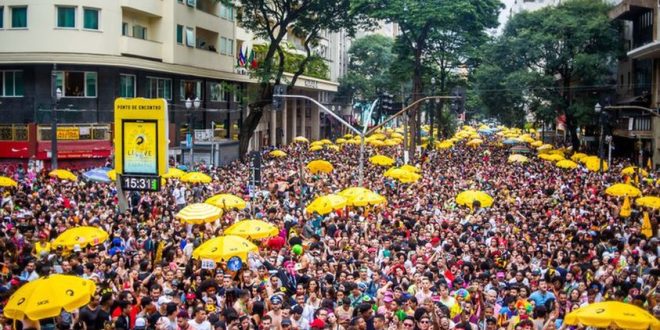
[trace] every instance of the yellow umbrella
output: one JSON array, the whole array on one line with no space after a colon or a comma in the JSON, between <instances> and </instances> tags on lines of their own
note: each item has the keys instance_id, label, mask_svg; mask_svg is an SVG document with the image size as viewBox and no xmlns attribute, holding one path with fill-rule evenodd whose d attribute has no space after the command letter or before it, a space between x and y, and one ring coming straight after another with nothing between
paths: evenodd
<instances>
[{"instance_id":1,"label":"yellow umbrella","mask_svg":"<svg viewBox=\"0 0 660 330\"><path fill-rule=\"evenodd\" d=\"M417 173L421 172L421 171L418 167L407 164L404 165L400 167L402 169L410 172Z\"/></svg>"},{"instance_id":2,"label":"yellow umbrella","mask_svg":"<svg viewBox=\"0 0 660 330\"><path fill-rule=\"evenodd\" d=\"M638 168L639 167L634 166L630 166L625 168L621 171L622 176L623 175L633 175L637 174ZM648 172L645 170L640 168L638 172L642 175L640 176L646 177L648 176Z\"/></svg>"},{"instance_id":3,"label":"yellow umbrella","mask_svg":"<svg viewBox=\"0 0 660 330\"><path fill-rule=\"evenodd\" d=\"M581 160L582 158L587 157L588 157L588 155L584 153L578 153L580 152L576 153L571 156L571 160L576 161L576 162Z\"/></svg>"},{"instance_id":4,"label":"yellow umbrella","mask_svg":"<svg viewBox=\"0 0 660 330\"><path fill-rule=\"evenodd\" d=\"M295 142L300 142L307 143L310 141L307 138L300 136L296 137L294 139Z\"/></svg>"},{"instance_id":5,"label":"yellow umbrella","mask_svg":"<svg viewBox=\"0 0 660 330\"><path fill-rule=\"evenodd\" d=\"M373 164L381 166L390 166L394 164L395 160L389 157L382 155L376 155L369 158L369 161Z\"/></svg>"},{"instance_id":6,"label":"yellow umbrella","mask_svg":"<svg viewBox=\"0 0 660 330\"><path fill-rule=\"evenodd\" d=\"M326 148L330 150L337 151L341 150L340 149L339 146L332 144L328 145L326 145Z\"/></svg>"},{"instance_id":7,"label":"yellow umbrella","mask_svg":"<svg viewBox=\"0 0 660 330\"><path fill-rule=\"evenodd\" d=\"M380 140L372 140L368 142L371 146L378 147L384 146L386 145L384 141Z\"/></svg>"},{"instance_id":8,"label":"yellow umbrella","mask_svg":"<svg viewBox=\"0 0 660 330\"><path fill-rule=\"evenodd\" d=\"M388 202L387 201L386 198L368 189L361 187L350 187L339 192L338 195L342 196L347 198L347 205L352 206L359 206L376 205Z\"/></svg>"},{"instance_id":9,"label":"yellow umbrella","mask_svg":"<svg viewBox=\"0 0 660 330\"><path fill-rule=\"evenodd\" d=\"M557 162L556 165L558 167L566 169L574 169L578 167L578 164L570 160L568 160L564 159Z\"/></svg>"},{"instance_id":10,"label":"yellow umbrella","mask_svg":"<svg viewBox=\"0 0 660 330\"><path fill-rule=\"evenodd\" d=\"M93 246L104 243L109 237L108 233L101 229L96 227L86 226L77 227L71 228L65 231L56 238L51 245L55 247L61 246L68 250L72 250L76 245L82 248L89 245Z\"/></svg>"},{"instance_id":11,"label":"yellow umbrella","mask_svg":"<svg viewBox=\"0 0 660 330\"><path fill-rule=\"evenodd\" d=\"M320 145L314 145L309 148L310 151L319 151L323 149L324 148Z\"/></svg>"},{"instance_id":12,"label":"yellow umbrella","mask_svg":"<svg viewBox=\"0 0 660 330\"><path fill-rule=\"evenodd\" d=\"M248 239L253 239L258 240L271 237L277 236L280 230L274 225L265 221L249 219L250 220L243 220L235 223L223 231L225 235L233 235L242 237Z\"/></svg>"},{"instance_id":13,"label":"yellow umbrella","mask_svg":"<svg viewBox=\"0 0 660 330\"><path fill-rule=\"evenodd\" d=\"M222 209L212 205L205 203L195 203L189 205L185 207L176 214L175 217L183 222L193 224L201 224L215 221L215 220L219 219L222 214Z\"/></svg>"},{"instance_id":14,"label":"yellow umbrella","mask_svg":"<svg viewBox=\"0 0 660 330\"><path fill-rule=\"evenodd\" d=\"M210 239L203 243L193 251L193 258L200 259L213 259L215 262L226 261L235 256L240 257L245 263L249 252L258 251L258 247L246 239L239 236L227 235Z\"/></svg>"},{"instance_id":15,"label":"yellow umbrella","mask_svg":"<svg viewBox=\"0 0 660 330\"><path fill-rule=\"evenodd\" d=\"M400 140L396 139L386 139L384 142L385 145L388 146L395 146L400 144Z\"/></svg>"},{"instance_id":16,"label":"yellow umbrella","mask_svg":"<svg viewBox=\"0 0 660 330\"><path fill-rule=\"evenodd\" d=\"M513 154L508 157L508 162L511 163L517 162L518 163L524 163L529 161L528 157L518 154Z\"/></svg>"},{"instance_id":17,"label":"yellow umbrella","mask_svg":"<svg viewBox=\"0 0 660 330\"><path fill-rule=\"evenodd\" d=\"M310 143L310 147L313 146L322 146L325 144L321 141L314 141Z\"/></svg>"},{"instance_id":18,"label":"yellow umbrella","mask_svg":"<svg viewBox=\"0 0 660 330\"><path fill-rule=\"evenodd\" d=\"M321 196L314 199L311 203L307 205L306 210L309 214L315 212L324 215L336 210L340 209L345 207L347 203L347 198L343 196L335 194L328 194L330 195Z\"/></svg>"},{"instance_id":19,"label":"yellow umbrella","mask_svg":"<svg viewBox=\"0 0 660 330\"><path fill-rule=\"evenodd\" d=\"M586 305L575 310L567 314L564 319L565 325L579 325L597 328L613 328L637 330L647 329L651 329L655 330L660 329L660 321L644 309L631 304L615 301L606 301Z\"/></svg>"},{"instance_id":20,"label":"yellow umbrella","mask_svg":"<svg viewBox=\"0 0 660 330\"><path fill-rule=\"evenodd\" d=\"M552 154L561 155L563 158L565 154L563 150L559 149L555 149L553 150L548 151L548 154Z\"/></svg>"},{"instance_id":21,"label":"yellow umbrella","mask_svg":"<svg viewBox=\"0 0 660 330\"><path fill-rule=\"evenodd\" d=\"M170 167L167 173L162 175L163 178L180 178L186 174L186 172L177 168L174 168Z\"/></svg>"},{"instance_id":22,"label":"yellow umbrella","mask_svg":"<svg viewBox=\"0 0 660 330\"><path fill-rule=\"evenodd\" d=\"M403 183L410 183L418 181L421 177L421 176L413 172L400 168L391 168L383 174L386 177L396 179Z\"/></svg>"},{"instance_id":23,"label":"yellow umbrella","mask_svg":"<svg viewBox=\"0 0 660 330\"><path fill-rule=\"evenodd\" d=\"M536 149L539 151L546 151L554 149L552 148L554 147L550 144L544 144L540 146Z\"/></svg>"},{"instance_id":24,"label":"yellow umbrella","mask_svg":"<svg viewBox=\"0 0 660 330\"><path fill-rule=\"evenodd\" d=\"M63 309L69 312L71 312L89 303L96 290L96 286L93 281L76 276L68 275L55 274L49 276L43 277L27 283L20 287L9 299L3 311L5 317L17 320L21 320L26 317L31 320L38 320L57 317L60 315Z\"/></svg>"},{"instance_id":25,"label":"yellow umbrella","mask_svg":"<svg viewBox=\"0 0 660 330\"><path fill-rule=\"evenodd\" d=\"M620 197L625 197L623 196L632 197L637 197L641 196L641 191L637 188L629 184L618 183L608 187L605 191L605 193L611 196Z\"/></svg>"},{"instance_id":26,"label":"yellow umbrella","mask_svg":"<svg viewBox=\"0 0 660 330\"><path fill-rule=\"evenodd\" d=\"M585 166L586 166L588 170L595 172L599 171L600 167L600 160L598 159L591 159L586 162ZM608 171L609 167L608 166L607 161L603 161L603 171Z\"/></svg>"},{"instance_id":27,"label":"yellow umbrella","mask_svg":"<svg viewBox=\"0 0 660 330\"><path fill-rule=\"evenodd\" d=\"M17 186L17 182L10 178L5 176L0 176L0 187L15 187Z\"/></svg>"},{"instance_id":28,"label":"yellow umbrella","mask_svg":"<svg viewBox=\"0 0 660 330\"><path fill-rule=\"evenodd\" d=\"M382 133L375 133L368 137L371 139L382 140L386 139L386 135Z\"/></svg>"},{"instance_id":29,"label":"yellow umbrella","mask_svg":"<svg viewBox=\"0 0 660 330\"><path fill-rule=\"evenodd\" d=\"M307 167L310 171L310 172L314 174L320 172L326 173L330 173L334 169L333 165L329 162L324 160L315 160L308 163Z\"/></svg>"},{"instance_id":30,"label":"yellow umbrella","mask_svg":"<svg viewBox=\"0 0 660 330\"><path fill-rule=\"evenodd\" d=\"M325 145L328 144L333 144L331 140L327 139L323 139L318 142L320 142Z\"/></svg>"},{"instance_id":31,"label":"yellow umbrella","mask_svg":"<svg viewBox=\"0 0 660 330\"><path fill-rule=\"evenodd\" d=\"M562 155L554 154L540 154L538 157L545 160L550 161L560 161L565 159Z\"/></svg>"},{"instance_id":32,"label":"yellow umbrella","mask_svg":"<svg viewBox=\"0 0 660 330\"><path fill-rule=\"evenodd\" d=\"M654 209L660 209L660 197L652 196L646 196L638 198L635 200L635 204L639 206L648 207Z\"/></svg>"},{"instance_id":33,"label":"yellow umbrella","mask_svg":"<svg viewBox=\"0 0 660 330\"><path fill-rule=\"evenodd\" d=\"M281 150L274 150L270 152L269 155L273 157L286 157L287 155L287 153Z\"/></svg>"},{"instance_id":34,"label":"yellow umbrella","mask_svg":"<svg viewBox=\"0 0 660 330\"><path fill-rule=\"evenodd\" d=\"M480 207L490 207L493 202L493 198L483 191L468 190L460 193L456 196L456 201L459 205L463 205L472 208L476 200L480 203Z\"/></svg>"},{"instance_id":35,"label":"yellow umbrella","mask_svg":"<svg viewBox=\"0 0 660 330\"><path fill-rule=\"evenodd\" d=\"M180 181L190 183L209 183L213 180L212 179L211 177L203 173L199 172L191 172L186 174L180 178Z\"/></svg>"},{"instance_id":36,"label":"yellow umbrella","mask_svg":"<svg viewBox=\"0 0 660 330\"><path fill-rule=\"evenodd\" d=\"M343 137L346 139L352 139L353 137L353 135L351 134L345 134Z\"/></svg>"},{"instance_id":37,"label":"yellow umbrella","mask_svg":"<svg viewBox=\"0 0 660 330\"><path fill-rule=\"evenodd\" d=\"M467 146L473 146L475 147L481 145L483 142L483 140L479 139L473 139L466 143Z\"/></svg>"},{"instance_id":38,"label":"yellow umbrella","mask_svg":"<svg viewBox=\"0 0 660 330\"><path fill-rule=\"evenodd\" d=\"M247 206L246 202L241 198L235 195L229 194L219 194L206 199L205 203L218 207L225 210L237 209L241 210L246 208Z\"/></svg>"},{"instance_id":39,"label":"yellow umbrella","mask_svg":"<svg viewBox=\"0 0 660 330\"><path fill-rule=\"evenodd\" d=\"M542 141L537 141L539 140L535 141L529 144L533 147L541 147L543 143Z\"/></svg>"},{"instance_id":40,"label":"yellow umbrella","mask_svg":"<svg viewBox=\"0 0 660 330\"><path fill-rule=\"evenodd\" d=\"M396 132L392 132L394 133L391 133L390 138L395 139L393 138L402 139L405 137L401 134Z\"/></svg>"},{"instance_id":41,"label":"yellow umbrella","mask_svg":"<svg viewBox=\"0 0 660 330\"><path fill-rule=\"evenodd\" d=\"M342 144L347 142L347 140L343 138L339 138L336 140L336 144Z\"/></svg>"},{"instance_id":42,"label":"yellow umbrella","mask_svg":"<svg viewBox=\"0 0 660 330\"><path fill-rule=\"evenodd\" d=\"M452 142L450 141L443 141L438 143L437 142L436 147L439 149L448 149L453 147L454 146Z\"/></svg>"},{"instance_id":43,"label":"yellow umbrella","mask_svg":"<svg viewBox=\"0 0 660 330\"><path fill-rule=\"evenodd\" d=\"M585 164L590 161L594 160L598 161L599 159L599 157L597 156L591 156L587 155L587 156L579 158L579 160L578 161L583 164Z\"/></svg>"},{"instance_id":44,"label":"yellow umbrella","mask_svg":"<svg viewBox=\"0 0 660 330\"><path fill-rule=\"evenodd\" d=\"M49 171L49 176L63 180L76 181L78 180L76 175L69 171L64 169L57 169L50 172Z\"/></svg>"}]
</instances>

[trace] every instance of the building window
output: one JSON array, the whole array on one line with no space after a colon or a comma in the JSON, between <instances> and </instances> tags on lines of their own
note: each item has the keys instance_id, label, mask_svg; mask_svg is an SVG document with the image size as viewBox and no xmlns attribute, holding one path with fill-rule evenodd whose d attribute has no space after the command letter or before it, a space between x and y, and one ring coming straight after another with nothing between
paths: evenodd
<instances>
[{"instance_id":1,"label":"building window","mask_svg":"<svg viewBox=\"0 0 660 330\"><path fill-rule=\"evenodd\" d=\"M9 97L19 97L23 96L24 90L23 71L12 70L14 71L0 71L0 96Z\"/></svg>"},{"instance_id":2,"label":"building window","mask_svg":"<svg viewBox=\"0 0 660 330\"><path fill-rule=\"evenodd\" d=\"M56 74L56 86L61 89L64 97L97 97L97 85L98 81L96 72L68 71L58 71Z\"/></svg>"},{"instance_id":3,"label":"building window","mask_svg":"<svg viewBox=\"0 0 660 330\"><path fill-rule=\"evenodd\" d=\"M76 12L76 7L67 7L57 6L57 28L75 28L76 26L75 20Z\"/></svg>"},{"instance_id":4,"label":"building window","mask_svg":"<svg viewBox=\"0 0 660 330\"><path fill-rule=\"evenodd\" d=\"M228 102L229 100L229 94L227 90L223 84L221 83L214 82L210 83L210 101L215 102Z\"/></svg>"},{"instance_id":5,"label":"building window","mask_svg":"<svg viewBox=\"0 0 660 330\"><path fill-rule=\"evenodd\" d=\"M233 39L229 39L224 37L221 37L220 51L222 55L233 55Z\"/></svg>"},{"instance_id":6,"label":"building window","mask_svg":"<svg viewBox=\"0 0 660 330\"><path fill-rule=\"evenodd\" d=\"M4 28L4 7L2 6L0 6L0 29L3 28Z\"/></svg>"},{"instance_id":7,"label":"building window","mask_svg":"<svg viewBox=\"0 0 660 330\"><path fill-rule=\"evenodd\" d=\"M147 38L147 28L143 26L139 25L134 25L133 28L133 37L146 40Z\"/></svg>"},{"instance_id":8,"label":"building window","mask_svg":"<svg viewBox=\"0 0 660 330\"><path fill-rule=\"evenodd\" d=\"M201 81L185 80L180 80L180 98L183 100L189 99L193 99L197 97L202 98L201 93Z\"/></svg>"},{"instance_id":9,"label":"building window","mask_svg":"<svg viewBox=\"0 0 660 330\"><path fill-rule=\"evenodd\" d=\"M187 27L186 30L186 46L191 47L195 47L195 43L194 32L193 28L189 27Z\"/></svg>"},{"instance_id":10,"label":"building window","mask_svg":"<svg viewBox=\"0 0 660 330\"><path fill-rule=\"evenodd\" d=\"M84 8L83 13L83 27L84 29L95 30L99 30L99 11L98 9L88 8Z\"/></svg>"},{"instance_id":11,"label":"building window","mask_svg":"<svg viewBox=\"0 0 660 330\"><path fill-rule=\"evenodd\" d=\"M172 83L171 79L150 77L147 77L147 98L163 98L171 101L172 95Z\"/></svg>"},{"instance_id":12,"label":"building window","mask_svg":"<svg viewBox=\"0 0 660 330\"><path fill-rule=\"evenodd\" d=\"M27 7L12 7L11 9L12 21L12 28L27 28Z\"/></svg>"},{"instance_id":13,"label":"building window","mask_svg":"<svg viewBox=\"0 0 660 330\"><path fill-rule=\"evenodd\" d=\"M234 17L234 10L233 6L228 6L224 4L221 4L220 13L220 17L228 20L232 21Z\"/></svg>"},{"instance_id":14,"label":"building window","mask_svg":"<svg viewBox=\"0 0 660 330\"><path fill-rule=\"evenodd\" d=\"M183 44L183 26L181 25L177 25L176 28L176 42L179 44Z\"/></svg>"},{"instance_id":15,"label":"building window","mask_svg":"<svg viewBox=\"0 0 660 330\"><path fill-rule=\"evenodd\" d=\"M135 83L136 79L135 75L124 74L120 74L120 97L131 98L135 97L136 91L136 85Z\"/></svg>"}]
</instances>

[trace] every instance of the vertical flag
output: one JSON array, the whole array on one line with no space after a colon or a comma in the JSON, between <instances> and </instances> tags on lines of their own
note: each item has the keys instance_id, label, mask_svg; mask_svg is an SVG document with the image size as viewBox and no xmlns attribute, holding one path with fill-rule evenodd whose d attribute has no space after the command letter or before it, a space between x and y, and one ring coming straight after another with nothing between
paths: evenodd
<instances>
[{"instance_id":1,"label":"vertical flag","mask_svg":"<svg viewBox=\"0 0 660 330\"><path fill-rule=\"evenodd\" d=\"M653 236L653 232L648 212L644 212L643 215L643 220L641 229L641 233L646 236L647 240Z\"/></svg>"},{"instance_id":2,"label":"vertical flag","mask_svg":"<svg viewBox=\"0 0 660 330\"><path fill-rule=\"evenodd\" d=\"M630 200L628 196L626 196L623 204L619 214L621 218L622 217L626 218L629 217L631 214L631 209Z\"/></svg>"},{"instance_id":3,"label":"vertical flag","mask_svg":"<svg viewBox=\"0 0 660 330\"><path fill-rule=\"evenodd\" d=\"M248 60L246 64L249 64L252 69L256 69L258 65L255 56L254 50L253 48L250 52Z\"/></svg>"},{"instance_id":4,"label":"vertical flag","mask_svg":"<svg viewBox=\"0 0 660 330\"><path fill-rule=\"evenodd\" d=\"M238 66L241 67L245 66L245 56L243 52L243 49L242 46L238 55Z\"/></svg>"}]
</instances>

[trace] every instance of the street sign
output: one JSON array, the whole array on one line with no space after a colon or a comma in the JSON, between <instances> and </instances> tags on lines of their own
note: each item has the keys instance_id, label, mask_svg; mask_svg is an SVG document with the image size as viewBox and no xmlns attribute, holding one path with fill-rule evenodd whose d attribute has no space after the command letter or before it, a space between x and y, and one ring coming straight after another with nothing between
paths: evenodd
<instances>
[{"instance_id":1,"label":"street sign","mask_svg":"<svg viewBox=\"0 0 660 330\"><path fill-rule=\"evenodd\" d=\"M150 176L128 175L120 175L121 186L122 190L131 191L159 191L161 181L159 176Z\"/></svg>"},{"instance_id":2,"label":"street sign","mask_svg":"<svg viewBox=\"0 0 660 330\"><path fill-rule=\"evenodd\" d=\"M168 112L167 103L165 99L125 98L117 98L115 102L114 116L115 120L114 130L115 166L118 175L134 176L146 179L139 183L147 182L146 178L155 178L168 172ZM150 190L152 186L146 185L145 189Z\"/></svg>"}]
</instances>

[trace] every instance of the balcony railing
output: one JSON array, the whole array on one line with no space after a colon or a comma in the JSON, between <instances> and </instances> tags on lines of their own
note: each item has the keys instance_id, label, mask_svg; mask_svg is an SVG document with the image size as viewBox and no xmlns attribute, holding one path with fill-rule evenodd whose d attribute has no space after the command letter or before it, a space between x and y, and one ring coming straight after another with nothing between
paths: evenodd
<instances>
[{"instance_id":1,"label":"balcony railing","mask_svg":"<svg viewBox=\"0 0 660 330\"><path fill-rule=\"evenodd\" d=\"M619 118L616 123L616 129L627 131L652 131L652 118L648 117L625 117L623 118Z\"/></svg>"}]
</instances>

